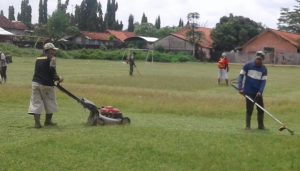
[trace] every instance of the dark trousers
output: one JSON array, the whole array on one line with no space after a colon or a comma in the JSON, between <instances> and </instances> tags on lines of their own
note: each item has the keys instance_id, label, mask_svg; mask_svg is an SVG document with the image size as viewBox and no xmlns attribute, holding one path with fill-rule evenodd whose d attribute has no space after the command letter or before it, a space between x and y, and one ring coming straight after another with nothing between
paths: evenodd
<instances>
[{"instance_id":1,"label":"dark trousers","mask_svg":"<svg viewBox=\"0 0 300 171\"><path fill-rule=\"evenodd\" d=\"M134 66L132 65L130 65L130 69L129 74L131 77L133 74Z\"/></svg>"},{"instance_id":2,"label":"dark trousers","mask_svg":"<svg viewBox=\"0 0 300 171\"><path fill-rule=\"evenodd\" d=\"M254 106L255 104L246 98L246 127L249 128L251 127L251 118L253 111ZM257 115L258 127L259 129L263 129L264 127L264 111L262 110L258 107L256 107L257 109ZM256 94L252 94L250 95L246 95L248 96L254 100L255 100L256 103L263 107L264 107L263 98L262 96L256 97Z\"/></svg>"},{"instance_id":3,"label":"dark trousers","mask_svg":"<svg viewBox=\"0 0 300 171\"><path fill-rule=\"evenodd\" d=\"M7 66L1 68L1 73L0 71L2 80L4 80L5 83L7 78L6 72L7 70Z\"/></svg>"}]
</instances>

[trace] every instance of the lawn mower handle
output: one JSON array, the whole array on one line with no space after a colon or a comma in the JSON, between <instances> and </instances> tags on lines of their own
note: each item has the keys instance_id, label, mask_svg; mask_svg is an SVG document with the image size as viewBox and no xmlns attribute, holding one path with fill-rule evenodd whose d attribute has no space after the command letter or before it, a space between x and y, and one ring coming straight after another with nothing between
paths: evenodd
<instances>
[{"instance_id":1,"label":"lawn mower handle","mask_svg":"<svg viewBox=\"0 0 300 171\"><path fill-rule=\"evenodd\" d=\"M87 100L83 98L81 99L76 96L67 90L63 87L61 86L59 82L57 82L56 85L56 87L64 93L68 95L70 97L75 100L79 103L85 108L89 110L91 113L95 114L99 114L98 107L96 106L91 102L90 102Z\"/></svg>"},{"instance_id":2,"label":"lawn mower handle","mask_svg":"<svg viewBox=\"0 0 300 171\"><path fill-rule=\"evenodd\" d=\"M60 83L56 83L56 86L59 90L63 92L75 100L79 103L83 102L81 101L83 100L79 98L70 92L60 85Z\"/></svg>"}]
</instances>

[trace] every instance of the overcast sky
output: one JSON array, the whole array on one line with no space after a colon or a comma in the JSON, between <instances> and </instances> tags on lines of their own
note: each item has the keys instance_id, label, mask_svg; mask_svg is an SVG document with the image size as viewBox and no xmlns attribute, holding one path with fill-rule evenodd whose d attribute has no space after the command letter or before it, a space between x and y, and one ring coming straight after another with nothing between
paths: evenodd
<instances>
[{"instance_id":1,"label":"overcast sky","mask_svg":"<svg viewBox=\"0 0 300 171\"><path fill-rule=\"evenodd\" d=\"M140 22L143 11L148 18L148 22L154 23L156 17L160 14L162 26L177 26L180 18L182 18L186 23L186 17L189 12L197 12L201 15L200 24L207 27L213 28L222 16L232 13L235 15L241 15L249 18L257 22L260 22L268 27L276 29L277 27L277 20L280 15L280 7L287 7L292 8L296 4L295 0L115 0L119 3L119 8L117 12L117 19L123 21L125 30L127 28L128 18L129 14L134 14L135 20ZM4 11L6 17L8 14L8 6L13 5L15 9L15 16L20 10L21 0L0 0L0 10ZM38 23L38 10L39 0L29 0L33 10L32 17L33 23ZM56 9L57 0L48 0L48 13L51 14ZM70 0L68 11L73 12L76 4L80 4L83 0ZM106 10L106 4L107 0L98 0L102 4L104 13Z\"/></svg>"}]
</instances>

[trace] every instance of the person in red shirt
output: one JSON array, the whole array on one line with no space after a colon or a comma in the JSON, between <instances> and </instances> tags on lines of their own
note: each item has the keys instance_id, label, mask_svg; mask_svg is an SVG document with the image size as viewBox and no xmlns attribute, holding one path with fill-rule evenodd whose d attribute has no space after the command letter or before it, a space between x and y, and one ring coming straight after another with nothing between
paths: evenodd
<instances>
[{"instance_id":1,"label":"person in red shirt","mask_svg":"<svg viewBox=\"0 0 300 171\"><path fill-rule=\"evenodd\" d=\"M229 67L229 61L228 61L226 53L222 53L222 55L219 60L218 62L219 74L218 80L218 84L220 84L222 80L225 80L226 81L226 85L229 85L228 77Z\"/></svg>"}]
</instances>

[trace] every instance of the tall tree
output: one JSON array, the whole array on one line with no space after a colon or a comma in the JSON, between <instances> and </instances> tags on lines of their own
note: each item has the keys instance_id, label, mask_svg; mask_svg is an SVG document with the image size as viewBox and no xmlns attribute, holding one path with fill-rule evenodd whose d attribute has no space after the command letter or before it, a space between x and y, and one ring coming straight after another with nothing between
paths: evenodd
<instances>
[{"instance_id":1,"label":"tall tree","mask_svg":"<svg viewBox=\"0 0 300 171\"><path fill-rule=\"evenodd\" d=\"M61 0L58 0L57 5L57 9L60 9L61 5L62 5Z\"/></svg>"},{"instance_id":2,"label":"tall tree","mask_svg":"<svg viewBox=\"0 0 300 171\"><path fill-rule=\"evenodd\" d=\"M172 27L166 26L167 27L163 27L157 30L155 35L154 37L160 38L164 38L168 36L172 33L179 31L181 28L176 27Z\"/></svg>"},{"instance_id":3,"label":"tall tree","mask_svg":"<svg viewBox=\"0 0 300 171\"><path fill-rule=\"evenodd\" d=\"M8 15L9 20L13 21L14 19L15 21L15 11L13 6L9 6L9 17Z\"/></svg>"},{"instance_id":4,"label":"tall tree","mask_svg":"<svg viewBox=\"0 0 300 171\"><path fill-rule=\"evenodd\" d=\"M144 12L142 18L141 23L143 24L144 23L148 23L148 19L146 15L145 14Z\"/></svg>"},{"instance_id":5,"label":"tall tree","mask_svg":"<svg viewBox=\"0 0 300 171\"><path fill-rule=\"evenodd\" d=\"M161 27L161 20L159 15L155 22L155 27L158 29L162 28Z\"/></svg>"},{"instance_id":6,"label":"tall tree","mask_svg":"<svg viewBox=\"0 0 300 171\"><path fill-rule=\"evenodd\" d=\"M117 29L115 28L116 26L116 13L118 9L118 3L114 0L108 0L107 3L107 7L104 22L106 26L107 29Z\"/></svg>"},{"instance_id":7,"label":"tall tree","mask_svg":"<svg viewBox=\"0 0 300 171\"><path fill-rule=\"evenodd\" d=\"M87 30L90 31L95 31L99 30L98 26L98 20L97 22L98 18L97 16L98 12L98 5L97 0L87 0L85 1L86 3L86 11L83 11L86 15L85 21L87 26Z\"/></svg>"},{"instance_id":8,"label":"tall tree","mask_svg":"<svg viewBox=\"0 0 300 171\"><path fill-rule=\"evenodd\" d=\"M43 22L45 25L48 21L48 0L44 0L43 9Z\"/></svg>"},{"instance_id":9,"label":"tall tree","mask_svg":"<svg viewBox=\"0 0 300 171\"><path fill-rule=\"evenodd\" d=\"M77 5L75 7L74 21L74 25L79 26L81 15L81 7Z\"/></svg>"},{"instance_id":10,"label":"tall tree","mask_svg":"<svg viewBox=\"0 0 300 171\"><path fill-rule=\"evenodd\" d=\"M199 17L200 19L200 14L196 12L193 12L188 14L187 18L190 24L190 29L192 30L188 32L187 35L189 37L189 41L192 43L194 48L193 49L193 56L196 57L197 57L198 43L199 42L201 38L201 34L196 33L195 30L197 26L198 28Z\"/></svg>"},{"instance_id":11,"label":"tall tree","mask_svg":"<svg viewBox=\"0 0 300 171\"><path fill-rule=\"evenodd\" d=\"M62 3L61 0L58 0L57 7L57 9L65 13L66 13L67 8L69 4L69 0L66 0L65 3Z\"/></svg>"},{"instance_id":12,"label":"tall tree","mask_svg":"<svg viewBox=\"0 0 300 171\"><path fill-rule=\"evenodd\" d=\"M22 12L18 13L18 21L21 21L22 22L29 27L31 27L32 13L32 9L30 4L29 6L29 0L22 0L21 3L21 11Z\"/></svg>"},{"instance_id":13,"label":"tall tree","mask_svg":"<svg viewBox=\"0 0 300 171\"><path fill-rule=\"evenodd\" d=\"M120 23L118 27L120 28L118 30L122 31L124 26L122 21L120 21Z\"/></svg>"},{"instance_id":14,"label":"tall tree","mask_svg":"<svg viewBox=\"0 0 300 171\"><path fill-rule=\"evenodd\" d=\"M184 27L184 23L182 19L180 18L179 22L178 27Z\"/></svg>"},{"instance_id":15,"label":"tall tree","mask_svg":"<svg viewBox=\"0 0 300 171\"><path fill-rule=\"evenodd\" d=\"M75 16L72 12L71 14L69 14L70 25L75 27L77 23L76 22Z\"/></svg>"},{"instance_id":16,"label":"tall tree","mask_svg":"<svg viewBox=\"0 0 300 171\"><path fill-rule=\"evenodd\" d=\"M135 28L134 23L134 17L131 13L128 20L128 27L127 31L132 32L133 32Z\"/></svg>"},{"instance_id":17,"label":"tall tree","mask_svg":"<svg viewBox=\"0 0 300 171\"><path fill-rule=\"evenodd\" d=\"M78 17L78 26L80 30L87 31L87 25L85 21L85 20L87 17L87 12L86 14L87 8L86 10L87 6L86 0L83 0L81 4L79 9L76 9L75 13L76 12L80 13L78 15L79 19Z\"/></svg>"},{"instance_id":18,"label":"tall tree","mask_svg":"<svg viewBox=\"0 0 300 171\"><path fill-rule=\"evenodd\" d=\"M44 16L44 9L43 0L40 0L39 3L39 14L38 23L40 24L44 24L44 19L43 21L44 17L43 14Z\"/></svg>"},{"instance_id":19,"label":"tall tree","mask_svg":"<svg viewBox=\"0 0 300 171\"><path fill-rule=\"evenodd\" d=\"M115 23L114 29L117 30L121 31L123 28L123 24L121 20L120 23L118 19Z\"/></svg>"},{"instance_id":20,"label":"tall tree","mask_svg":"<svg viewBox=\"0 0 300 171\"><path fill-rule=\"evenodd\" d=\"M20 13L18 13L17 16L17 21L21 21L22 18Z\"/></svg>"},{"instance_id":21,"label":"tall tree","mask_svg":"<svg viewBox=\"0 0 300 171\"><path fill-rule=\"evenodd\" d=\"M78 24L80 30L91 31L103 31L104 29L103 19L102 14L102 7L100 1L98 4L97 0L83 0L81 4L80 9L78 8L76 8L75 14L75 18L79 19Z\"/></svg>"},{"instance_id":22,"label":"tall tree","mask_svg":"<svg viewBox=\"0 0 300 171\"><path fill-rule=\"evenodd\" d=\"M157 30L153 24L151 23L143 23L135 26L135 31L134 31L136 35L143 36L155 37L156 35Z\"/></svg>"},{"instance_id":23,"label":"tall tree","mask_svg":"<svg viewBox=\"0 0 300 171\"><path fill-rule=\"evenodd\" d=\"M214 44L213 45L215 50L220 52L225 51L230 51L242 45L263 31L264 31L264 27L261 24L254 21L248 18L241 16L235 16L232 14L228 15L230 16L225 16L221 18L219 23L217 23L216 28L213 30L212 35L212 39L214 40Z\"/></svg>"},{"instance_id":24,"label":"tall tree","mask_svg":"<svg viewBox=\"0 0 300 171\"><path fill-rule=\"evenodd\" d=\"M98 27L99 31L103 32L103 30L104 32L106 28L105 27L104 21L102 7L102 5L99 1L98 6L98 25L99 23Z\"/></svg>"},{"instance_id":25,"label":"tall tree","mask_svg":"<svg viewBox=\"0 0 300 171\"><path fill-rule=\"evenodd\" d=\"M296 33L300 34L300 0L295 0L297 3L291 11L289 8L281 8L280 17L278 20L278 29L284 31Z\"/></svg>"},{"instance_id":26,"label":"tall tree","mask_svg":"<svg viewBox=\"0 0 300 171\"><path fill-rule=\"evenodd\" d=\"M69 19L66 13L62 10L57 9L57 10L53 12L52 16L49 18L47 26L48 26L48 31L50 35L50 37L56 40L57 40L66 34L65 33L65 32L69 25Z\"/></svg>"},{"instance_id":27,"label":"tall tree","mask_svg":"<svg viewBox=\"0 0 300 171\"><path fill-rule=\"evenodd\" d=\"M194 57L199 59L202 60L202 56L201 55L199 56L198 54L199 50L199 46L201 51L202 51L201 42L203 38L203 32L197 31L190 29L186 34L187 37L189 42L192 43L194 48L193 49L193 55Z\"/></svg>"}]
</instances>

